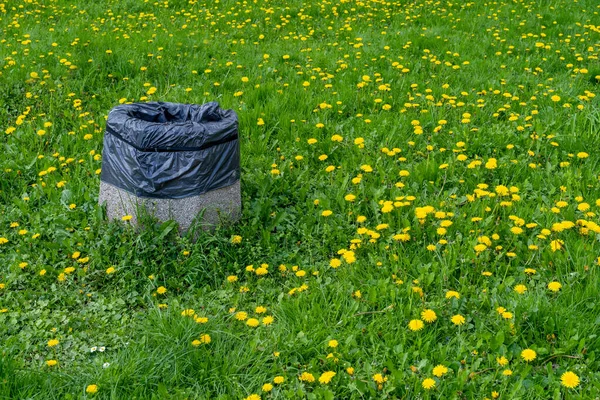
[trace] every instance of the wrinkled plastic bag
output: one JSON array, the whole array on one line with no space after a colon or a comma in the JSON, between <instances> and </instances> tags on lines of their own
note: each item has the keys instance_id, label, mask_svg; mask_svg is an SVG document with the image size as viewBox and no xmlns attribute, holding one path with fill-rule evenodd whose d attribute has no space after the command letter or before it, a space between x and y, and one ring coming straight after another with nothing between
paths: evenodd
<instances>
[{"instance_id":1,"label":"wrinkled plastic bag","mask_svg":"<svg viewBox=\"0 0 600 400\"><path fill-rule=\"evenodd\" d=\"M104 138L104 144L101 180L140 197L176 199L200 195L209 191L234 184L240 177L240 158L237 114L232 110L222 110L217 102L212 102L202 105L169 103L165 102L150 102L119 105L113 108L108 116Z\"/></svg>"}]
</instances>

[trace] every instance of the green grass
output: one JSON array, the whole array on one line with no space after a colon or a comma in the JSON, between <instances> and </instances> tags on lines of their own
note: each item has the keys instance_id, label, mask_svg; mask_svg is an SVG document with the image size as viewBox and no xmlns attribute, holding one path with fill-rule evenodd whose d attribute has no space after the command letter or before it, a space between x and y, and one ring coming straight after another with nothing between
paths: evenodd
<instances>
[{"instance_id":1,"label":"green grass","mask_svg":"<svg viewBox=\"0 0 600 400\"><path fill-rule=\"evenodd\" d=\"M600 397L599 211L600 81L600 7L593 0L538 2L231 1L26 1L0 4L0 82L0 369L0 399L243 399L255 394L263 398L543 399L591 399ZM191 103L215 101L239 114L242 157L243 217L238 224L200 233L197 242L177 235L173 223L151 224L139 232L123 223L108 223L97 201L105 119L110 109L120 103L156 100ZM408 327L426 309L434 310L437 319L415 332ZM576 388L561 386L561 376L569 370L581 379ZM535 350L536 358L528 362L520 356L525 349ZM433 368L442 363L449 372L435 378ZM329 384L318 380L326 371L336 372ZM458 327L450 319L461 314L466 322ZM434 377L435 387L426 391L423 381ZM208 333L211 343L191 344ZM268 265L265 275L255 273L262 263ZM556 293L547 287L550 282L561 283ZM257 328L245 324L252 317L260 322ZM97 385L97 393L85 393L89 385ZM299 379L312 373L314 382Z\"/></svg>"}]
</instances>

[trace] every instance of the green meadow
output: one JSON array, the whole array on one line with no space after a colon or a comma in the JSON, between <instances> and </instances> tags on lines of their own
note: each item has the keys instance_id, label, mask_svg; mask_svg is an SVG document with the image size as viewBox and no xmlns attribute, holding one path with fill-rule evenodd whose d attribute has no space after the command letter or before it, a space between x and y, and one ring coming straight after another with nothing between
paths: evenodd
<instances>
[{"instance_id":1,"label":"green meadow","mask_svg":"<svg viewBox=\"0 0 600 400\"><path fill-rule=\"evenodd\" d=\"M600 61L600 6L596 0L509 1L265 0L0 0L0 399L600 399ZM242 219L209 232L196 229L181 237L174 222L148 223L140 230L126 220L109 222L98 200L106 118L112 106L151 100L202 104L213 100L238 114L241 151Z\"/></svg>"}]
</instances>

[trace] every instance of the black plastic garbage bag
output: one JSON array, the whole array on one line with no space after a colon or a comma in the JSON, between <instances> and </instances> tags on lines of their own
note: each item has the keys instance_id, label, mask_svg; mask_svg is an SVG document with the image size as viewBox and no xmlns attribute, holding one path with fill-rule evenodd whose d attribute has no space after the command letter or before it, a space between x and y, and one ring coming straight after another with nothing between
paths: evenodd
<instances>
[{"instance_id":1,"label":"black plastic garbage bag","mask_svg":"<svg viewBox=\"0 0 600 400\"><path fill-rule=\"evenodd\" d=\"M234 184L240 177L240 154L238 136L238 122L236 113L232 110L222 110L216 102L200 105L159 102L127 104L114 107L108 115L104 144L101 180L140 197L171 199L178 199L198 195Z\"/></svg>"}]
</instances>

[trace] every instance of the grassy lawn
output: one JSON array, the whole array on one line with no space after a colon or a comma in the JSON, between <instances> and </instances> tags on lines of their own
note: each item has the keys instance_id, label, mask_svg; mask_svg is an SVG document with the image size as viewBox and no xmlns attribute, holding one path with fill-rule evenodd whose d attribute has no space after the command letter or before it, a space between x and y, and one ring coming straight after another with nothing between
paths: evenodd
<instances>
[{"instance_id":1,"label":"grassy lawn","mask_svg":"<svg viewBox=\"0 0 600 400\"><path fill-rule=\"evenodd\" d=\"M0 399L496 399L600 399L600 100L600 7L595 0L514 1L194 0L4 0L0 10ZM146 101L215 102L239 113L242 173L243 216L239 224L181 237L172 221L136 230L126 222L108 222L97 202L104 130L108 110L121 103Z\"/></svg>"}]
</instances>

